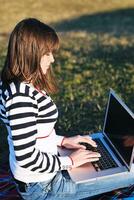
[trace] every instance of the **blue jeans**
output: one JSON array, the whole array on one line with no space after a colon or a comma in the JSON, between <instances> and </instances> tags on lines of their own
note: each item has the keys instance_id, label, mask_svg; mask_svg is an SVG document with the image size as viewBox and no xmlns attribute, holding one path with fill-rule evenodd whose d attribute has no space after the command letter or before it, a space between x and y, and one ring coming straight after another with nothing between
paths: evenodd
<instances>
[{"instance_id":1,"label":"blue jeans","mask_svg":"<svg viewBox=\"0 0 134 200\"><path fill-rule=\"evenodd\" d=\"M26 184L25 192L20 192L18 188L18 191L24 200L30 200L79 200L84 198L91 197L107 192L109 192L113 190L130 186L134 184L134 172L126 172L125 176L120 173L120 174L106 178L102 179L98 179L84 183L80 183L76 184L65 174L58 172L57 174L52 181L34 183L30 183Z\"/></svg>"}]
</instances>

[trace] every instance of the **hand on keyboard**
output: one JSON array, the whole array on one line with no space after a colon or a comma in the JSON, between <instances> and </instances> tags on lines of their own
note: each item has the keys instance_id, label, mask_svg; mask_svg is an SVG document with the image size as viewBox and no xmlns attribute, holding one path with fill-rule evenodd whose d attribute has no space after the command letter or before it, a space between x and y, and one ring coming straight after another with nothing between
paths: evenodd
<instances>
[{"instance_id":1,"label":"hand on keyboard","mask_svg":"<svg viewBox=\"0 0 134 200\"><path fill-rule=\"evenodd\" d=\"M86 149L86 150L93 151L93 152L97 152L97 147L94 147L87 143L83 142L79 143L87 148Z\"/></svg>"},{"instance_id":2,"label":"hand on keyboard","mask_svg":"<svg viewBox=\"0 0 134 200\"><path fill-rule=\"evenodd\" d=\"M81 143L81 145L85 145L87 150L94 152L98 152L102 155L101 156L99 160L94 162L92 161L93 166L95 167L96 171L98 171L111 168L116 167L117 167L117 165L110 155L108 151L104 146L99 139L95 139L95 141L97 145L97 147L94 147L86 143Z\"/></svg>"},{"instance_id":3,"label":"hand on keyboard","mask_svg":"<svg viewBox=\"0 0 134 200\"><path fill-rule=\"evenodd\" d=\"M96 152L85 150L87 149L79 149L75 151L69 156L73 162L73 164L72 168L74 168L82 165L86 163L91 162L98 161L100 156L100 154Z\"/></svg>"}]
</instances>

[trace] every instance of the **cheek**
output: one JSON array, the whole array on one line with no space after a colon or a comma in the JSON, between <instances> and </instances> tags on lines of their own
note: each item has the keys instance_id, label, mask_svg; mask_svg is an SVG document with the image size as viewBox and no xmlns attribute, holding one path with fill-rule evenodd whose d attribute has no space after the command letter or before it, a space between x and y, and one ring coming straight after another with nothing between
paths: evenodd
<instances>
[{"instance_id":1,"label":"cheek","mask_svg":"<svg viewBox=\"0 0 134 200\"><path fill-rule=\"evenodd\" d=\"M45 58L41 58L40 64L41 68L44 68L45 67L47 63Z\"/></svg>"},{"instance_id":2,"label":"cheek","mask_svg":"<svg viewBox=\"0 0 134 200\"><path fill-rule=\"evenodd\" d=\"M44 74L45 73L46 73L48 67L47 66L47 59L46 59L43 57L42 56L40 63L41 68Z\"/></svg>"}]
</instances>

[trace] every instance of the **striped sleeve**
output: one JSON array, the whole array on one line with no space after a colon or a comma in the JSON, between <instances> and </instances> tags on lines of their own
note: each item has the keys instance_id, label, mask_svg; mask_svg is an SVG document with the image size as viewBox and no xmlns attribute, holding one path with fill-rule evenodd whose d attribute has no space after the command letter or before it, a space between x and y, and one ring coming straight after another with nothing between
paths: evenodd
<instances>
[{"instance_id":1,"label":"striped sleeve","mask_svg":"<svg viewBox=\"0 0 134 200\"><path fill-rule=\"evenodd\" d=\"M32 171L50 173L55 172L64 168L61 163L64 163L63 166L67 163L71 162L70 161L68 157L58 157L57 155L53 155L49 153L45 153L35 148L36 141L37 127L36 114L37 116L37 103L35 99L34 98L23 93L16 93L12 95L9 96L11 97L6 100L6 114L8 118L10 127L11 127L12 140L13 142L16 159L20 167L26 168Z\"/></svg>"}]
</instances>

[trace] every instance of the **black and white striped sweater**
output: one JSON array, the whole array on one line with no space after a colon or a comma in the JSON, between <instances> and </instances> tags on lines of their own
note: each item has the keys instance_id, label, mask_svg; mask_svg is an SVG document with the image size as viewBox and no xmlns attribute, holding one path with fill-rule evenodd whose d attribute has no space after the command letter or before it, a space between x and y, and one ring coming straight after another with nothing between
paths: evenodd
<instances>
[{"instance_id":1,"label":"black and white striped sweater","mask_svg":"<svg viewBox=\"0 0 134 200\"><path fill-rule=\"evenodd\" d=\"M71 161L69 157L59 157L57 154L57 145L61 146L60 145L64 137L56 135L54 127L58 116L58 112L56 106L50 97L44 91L42 92L37 91L33 86L24 82L14 82L10 83L8 87L4 88L2 82L0 82L0 117L5 124L7 128L8 132L8 139L10 154L10 167L13 174L15 178L21 181L26 182L34 182L45 181L53 178L57 171L67 168L71 165Z\"/></svg>"}]
</instances>

